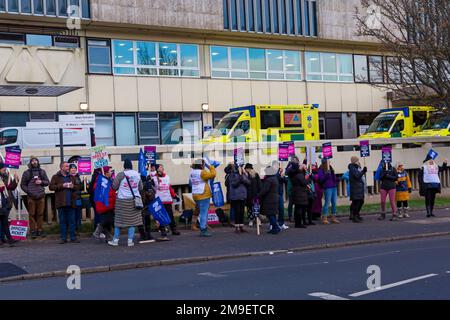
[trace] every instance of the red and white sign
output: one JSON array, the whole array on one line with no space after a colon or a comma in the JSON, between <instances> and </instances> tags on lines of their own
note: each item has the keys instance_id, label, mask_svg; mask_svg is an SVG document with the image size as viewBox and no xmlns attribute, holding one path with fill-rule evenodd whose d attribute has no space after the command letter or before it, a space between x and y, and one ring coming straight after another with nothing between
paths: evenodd
<instances>
[{"instance_id":1,"label":"red and white sign","mask_svg":"<svg viewBox=\"0 0 450 320\"><path fill-rule=\"evenodd\" d=\"M220 220L215 211L215 209L210 209L208 212L208 220L207 224L210 225L215 225L220 224Z\"/></svg>"},{"instance_id":2,"label":"red and white sign","mask_svg":"<svg viewBox=\"0 0 450 320\"><path fill-rule=\"evenodd\" d=\"M27 240L28 222L27 220L14 220L10 222L10 231L11 235L14 240L24 241Z\"/></svg>"}]
</instances>

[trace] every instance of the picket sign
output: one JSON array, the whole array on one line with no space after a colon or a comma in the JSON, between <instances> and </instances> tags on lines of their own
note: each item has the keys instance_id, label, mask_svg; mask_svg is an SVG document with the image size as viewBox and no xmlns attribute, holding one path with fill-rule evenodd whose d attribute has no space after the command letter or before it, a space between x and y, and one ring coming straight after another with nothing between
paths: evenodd
<instances>
[{"instance_id":1,"label":"picket sign","mask_svg":"<svg viewBox=\"0 0 450 320\"><path fill-rule=\"evenodd\" d=\"M27 236L29 224L29 219L25 220L26 219L23 219L22 215L28 215L26 208L22 208L22 202L21 193L19 189L18 192L18 212L16 215L16 220L12 220L9 227L11 235L14 240L25 241L27 240ZM24 210L26 212L21 212Z\"/></svg>"}]
</instances>

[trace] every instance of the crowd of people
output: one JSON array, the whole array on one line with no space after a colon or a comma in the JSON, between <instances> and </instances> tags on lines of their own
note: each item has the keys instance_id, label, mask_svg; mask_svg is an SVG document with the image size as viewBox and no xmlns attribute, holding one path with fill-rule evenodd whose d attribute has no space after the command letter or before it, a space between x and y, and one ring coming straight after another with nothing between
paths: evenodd
<instances>
[{"instance_id":1,"label":"crowd of people","mask_svg":"<svg viewBox=\"0 0 450 320\"><path fill-rule=\"evenodd\" d=\"M19 185L27 197L30 234L33 239L46 236L43 227L45 204L45 187L54 192L60 230L60 244L69 242L80 243L78 235L81 227L82 192L85 188L95 213L93 237L106 241L110 246L118 246L121 229L126 229L128 236L127 246L134 246L135 230L139 231L140 243L169 240L168 231L173 236L180 236L172 209L173 200L179 201L178 195L173 190L169 176L162 165L151 165L146 175L134 170L131 160L125 160L123 170L116 175L110 166L95 170L88 186L84 186L75 164L64 162L60 163L60 170L49 179L36 157L32 157L20 181L17 174L11 174L4 165L0 162L0 244L8 243L14 245L9 229L8 218L10 211L17 203L16 189ZM230 205L230 218L234 223L236 233L247 232L244 226L246 214L249 226L255 223L258 213L267 216L270 228L269 233L276 234L288 228L285 222L285 188L288 201L288 218L295 228L306 228L319 222L325 225L341 223L337 218L337 187L340 179L347 179L349 187L348 191L351 202L350 219L355 223L361 223L363 219L360 213L363 206L367 189L366 180L367 168L361 165L358 157L353 156L343 177L338 176L329 160L322 159L320 165L306 163L294 155L284 170L276 160L264 169L264 176L260 177L249 162L244 167L231 163L224 168L227 201ZM391 221L409 217L408 202L412 190L411 180L402 163L398 163L395 167L388 163L381 162L374 177L380 181L381 213L378 220L386 220L386 202L389 197L392 216ZM203 159L198 159L193 163L189 177L189 183L196 206L200 236L211 237L208 228L208 212L213 194L210 183L216 178L216 168ZM419 171L419 194L424 197L427 217L433 217L435 199L441 188L439 174L447 168L447 159L440 168L428 155ZM156 239L151 235L151 218L146 207L156 199L160 199L170 219L168 227L159 225L160 236ZM105 201L98 201L95 194L98 184L110 187Z\"/></svg>"}]
</instances>

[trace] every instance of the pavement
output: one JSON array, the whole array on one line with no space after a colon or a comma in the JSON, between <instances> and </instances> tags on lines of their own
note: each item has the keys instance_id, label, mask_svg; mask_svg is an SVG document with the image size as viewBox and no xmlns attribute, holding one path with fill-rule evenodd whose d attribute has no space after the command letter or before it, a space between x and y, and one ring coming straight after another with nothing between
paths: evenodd
<instances>
[{"instance_id":1,"label":"pavement","mask_svg":"<svg viewBox=\"0 0 450 320\"><path fill-rule=\"evenodd\" d=\"M133 247L127 247L124 233L119 247L112 247L103 242L90 238L82 238L81 243L60 245L57 240L31 240L23 242L12 248L5 246L0 247L0 282L12 280L32 279L66 275L67 268L71 265L78 265L84 273L102 272L158 266L241 258L252 256L261 256L291 251L295 252L376 243L450 235L450 209L436 210L437 218L426 218L424 212L411 212L411 218L392 222L388 220L378 221L376 215L366 215L364 223L358 224L353 223L342 217L340 225L317 225L302 229L290 228L277 235L266 234L267 225L263 226L261 236L256 236L256 228L247 227L248 233L235 235L234 228L220 226L213 229L211 238L198 237L200 233L180 228L181 236L173 236L172 241L147 244L137 244Z\"/></svg>"},{"instance_id":2,"label":"pavement","mask_svg":"<svg viewBox=\"0 0 450 320\"><path fill-rule=\"evenodd\" d=\"M183 306L198 307L205 305L201 300L220 300L224 303L210 305L209 316L220 313L225 309L219 305L232 303L236 300L251 300L264 305L269 301L290 300L444 300L450 299L450 258L448 254L450 247L450 236L437 238L403 241L293 253L288 252L256 257L166 266L82 275L77 283L59 277L26 281L0 283L0 300L19 299L115 300L119 299L148 300L176 300L165 309L166 314L176 313L176 308ZM281 306L275 305L275 315L284 315L287 311ZM78 289L68 290L67 283L74 285L78 283ZM372 280L375 268L380 283ZM369 289L368 283L377 287ZM297 307L291 305L289 309Z\"/></svg>"}]
</instances>

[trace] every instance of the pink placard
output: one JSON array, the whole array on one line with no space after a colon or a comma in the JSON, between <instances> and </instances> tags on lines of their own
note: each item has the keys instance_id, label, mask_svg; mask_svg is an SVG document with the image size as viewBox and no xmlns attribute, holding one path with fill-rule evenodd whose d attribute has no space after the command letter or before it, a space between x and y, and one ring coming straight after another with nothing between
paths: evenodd
<instances>
[{"instance_id":1,"label":"pink placard","mask_svg":"<svg viewBox=\"0 0 450 320\"><path fill-rule=\"evenodd\" d=\"M216 213L215 210L216 209L210 209L208 212L208 220L207 224L210 225L215 225L220 224L219 218Z\"/></svg>"},{"instance_id":2,"label":"pink placard","mask_svg":"<svg viewBox=\"0 0 450 320\"><path fill-rule=\"evenodd\" d=\"M6 167L10 168L14 168L18 169L20 167L21 163L21 151L20 149L8 148L4 148L6 149L5 158L5 163Z\"/></svg>"},{"instance_id":3,"label":"pink placard","mask_svg":"<svg viewBox=\"0 0 450 320\"><path fill-rule=\"evenodd\" d=\"M333 157L332 148L332 147L331 143L324 143L322 147L322 151L323 159L331 159Z\"/></svg>"},{"instance_id":4,"label":"pink placard","mask_svg":"<svg viewBox=\"0 0 450 320\"><path fill-rule=\"evenodd\" d=\"M78 173L81 175L89 175L92 173L91 164L91 158L89 157L85 157L87 158L80 158L78 161Z\"/></svg>"}]
</instances>

